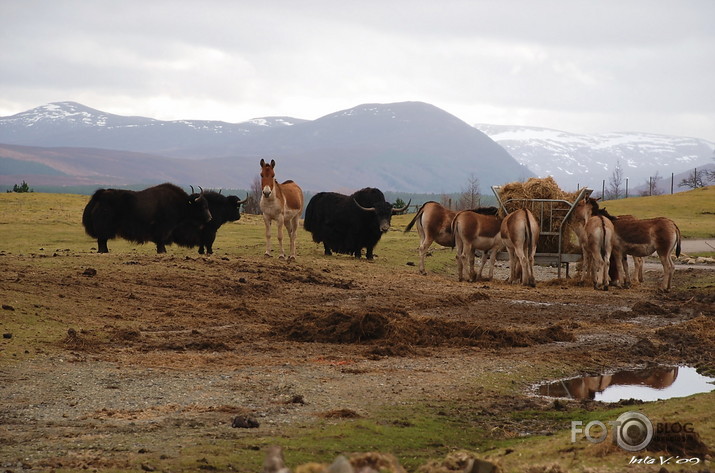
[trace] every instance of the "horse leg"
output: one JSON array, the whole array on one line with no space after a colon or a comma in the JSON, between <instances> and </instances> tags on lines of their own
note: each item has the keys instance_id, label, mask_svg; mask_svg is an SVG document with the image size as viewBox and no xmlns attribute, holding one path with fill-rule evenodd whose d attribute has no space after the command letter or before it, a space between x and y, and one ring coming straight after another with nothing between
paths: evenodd
<instances>
[{"instance_id":1,"label":"horse leg","mask_svg":"<svg viewBox=\"0 0 715 473\"><path fill-rule=\"evenodd\" d=\"M475 250L472 245L468 245L466 255L469 267L469 281L472 282L476 281L476 275L474 267L475 263Z\"/></svg>"},{"instance_id":2,"label":"horse leg","mask_svg":"<svg viewBox=\"0 0 715 473\"><path fill-rule=\"evenodd\" d=\"M271 226L272 222L270 217L264 214L265 233L266 245L265 256L270 257L271 255Z\"/></svg>"},{"instance_id":3,"label":"horse leg","mask_svg":"<svg viewBox=\"0 0 715 473\"><path fill-rule=\"evenodd\" d=\"M479 272L477 276L477 280L481 280L483 277L483 270L486 263L488 257L487 255L487 251L483 251L480 261L480 265ZM493 266L492 264L492 269L490 270L489 279L491 279L493 275L492 273L493 271ZM492 250L492 251L492 256L496 255L494 250Z\"/></svg>"},{"instance_id":4,"label":"horse leg","mask_svg":"<svg viewBox=\"0 0 715 473\"><path fill-rule=\"evenodd\" d=\"M642 283L644 282L643 272L644 260L642 257L638 257L634 256L633 258L634 266L634 278L637 282Z\"/></svg>"},{"instance_id":5,"label":"horse leg","mask_svg":"<svg viewBox=\"0 0 715 473\"><path fill-rule=\"evenodd\" d=\"M277 220L277 237L279 245L280 250L279 259L285 259L286 257L283 244L283 228L285 225L284 215L280 215Z\"/></svg>"},{"instance_id":6,"label":"horse leg","mask_svg":"<svg viewBox=\"0 0 715 473\"><path fill-rule=\"evenodd\" d=\"M464 252L464 246L460 237L455 237L455 244L456 252L455 257L457 269L457 277L459 282L463 281L463 277L464 261L465 257ZM420 247L421 256L422 254L422 244ZM423 272L422 274L427 274Z\"/></svg>"},{"instance_id":7,"label":"horse leg","mask_svg":"<svg viewBox=\"0 0 715 473\"><path fill-rule=\"evenodd\" d=\"M289 220L286 226L288 230L290 242L290 255L289 260L296 260L296 244L298 223L299 215Z\"/></svg>"},{"instance_id":8,"label":"horse leg","mask_svg":"<svg viewBox=\"0 0 715 473\"><path fill-rule=\"evenodd\" d=\"M659 253L660 260L663 266L663 279L661 283L660 289L667 292L671 289L672 283L672 278L675 270L675 266L672 260L670 255L670 251L666 252L668 253L663 254Z\"/></svg>"},{"instance_id":9,"label":"horse leg","mask_svg":"<svg viewBox=\"0 0 715 473\"><path fill-rule=\"evenodd\" d=\"M426 275L425 264L425 259L429 248L434 241L425 234L419 247L420 260L419 265L419 270L420 274Z\"/></svg>"},{"instance_id":10,"label":"horse leg","mask_svg":"<svg viewBox=\"0 0 715 473\"><path fill-rule=\"evenodd\" d=\"M515 254L514 248L508 247L507 250L509 255L510 275L506 282L514 284L517 283L520 278L521 274L521 270L519 261Z\"/></svg>"}]
</instances>

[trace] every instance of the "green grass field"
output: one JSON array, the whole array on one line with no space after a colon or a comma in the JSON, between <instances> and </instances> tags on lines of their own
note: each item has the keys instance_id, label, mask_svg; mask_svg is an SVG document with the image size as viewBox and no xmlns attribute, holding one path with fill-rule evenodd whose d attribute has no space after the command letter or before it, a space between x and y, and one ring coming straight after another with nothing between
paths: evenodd
<instances>
[{"instance_id":1,"label":"green grass field","mask_svg":"<svg viewBox=\"0 0 715 473\"><path fill-rule=\"evenodd\" d=\"M613 215L630 214L640 218L667 217L676 222L684 238L715 238L715 186L710 186L676 194L645 197L635 197L626 199L607 201L600 204Z\"/></svg>"}]
</instances>

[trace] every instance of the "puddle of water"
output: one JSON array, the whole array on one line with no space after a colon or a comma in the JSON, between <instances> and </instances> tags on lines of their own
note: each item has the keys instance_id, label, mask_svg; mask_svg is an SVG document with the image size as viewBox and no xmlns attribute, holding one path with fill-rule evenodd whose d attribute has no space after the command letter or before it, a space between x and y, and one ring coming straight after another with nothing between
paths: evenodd
<instances>
[{"instance_id":1,"label":"puddle of water","mask_svg":"<svg viewBox=\"0 0 715 473\"><path fill-rule=\"evenodd\" d=\"M622 371L605 375L574 378L562 380L537 386L537 393L542 396L568 398L579 400L590 399L603 402L616 402L626 399L636 399L644 401L652 401L687 396L698 393L709 392L715 390L715 378L711 378L698 374L693 367L661 367Z\"/></svg>"}]
</instances>

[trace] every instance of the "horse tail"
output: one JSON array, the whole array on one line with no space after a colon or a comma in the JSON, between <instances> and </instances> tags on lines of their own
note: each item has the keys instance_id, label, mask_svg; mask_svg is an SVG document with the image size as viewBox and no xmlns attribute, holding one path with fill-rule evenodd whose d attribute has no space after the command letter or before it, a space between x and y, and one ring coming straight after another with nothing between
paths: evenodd
<instances>
[{"instance_id":1,"label":"horse tail","mask_svg":"<svg viewBox=\"0 0 715 473\"><path fill-rule=\"evenodd\" d=\"M676 257L679 257L681 252L681 234L679 229L677 225L673 224L675 225L677 242L675 252L676 250Z\"/></svg>"},{"instance_id":2,"label":"horse tail","mask_svg":"<svg viewBox=\"0 0 715 473\"><path fill-rule=\"evenodd\" d=\"M606 261L606 228L604 218L606 218L602 216L598 216L601 222L602 228L602 242L600 251L602 260ZM608 264L608 262L605 263Z\"/></svg>"},{"instance_id":3,"label":"horse tail","mask_svg":"<svg viewBox=\"0 0 715 473\"><path fill-rule=\"evenodd\" d=\"M411 220L405 228L403 233L406 233L410 231L416 222L419 217L421 219L425 205L431 202L425 202L420 208L413 219Z\"/></svg>"},{"instance_id":4,"label":"horse tail","mask_svg":"<svg viewBox=\"0 0 715 473\"><path fill-rule=\"evenodd\" d=\"M530 214L527 209L523 209L526 218L525 219L526 223L525 228L526 235L525 244L526 246L525 251L525 255L530 258L533 237L531 229L530 220Z\"/></svg>"}]
</instances>

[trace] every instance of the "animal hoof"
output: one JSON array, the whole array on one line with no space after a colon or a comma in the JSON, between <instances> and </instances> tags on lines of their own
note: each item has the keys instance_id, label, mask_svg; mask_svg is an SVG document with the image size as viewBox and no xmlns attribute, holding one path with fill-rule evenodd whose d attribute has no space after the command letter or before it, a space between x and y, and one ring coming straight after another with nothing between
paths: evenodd
<instances>
[{"instance_id":1,"label":"animal hoof","mask_svg":"<svg viewBox=\"0 0 715 473\"><path fill-rule=\"evenodd\" d=\"M270 253L266 252L265 254L264 252L264 257L265 257L269 258L273 256Z\"/></svg>"}]
</instances>

